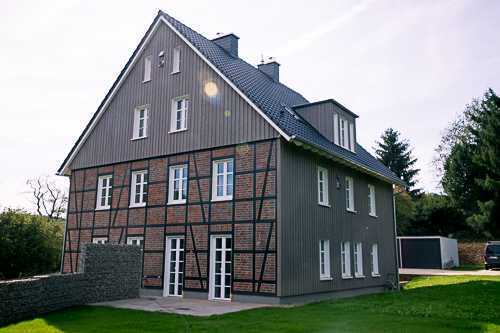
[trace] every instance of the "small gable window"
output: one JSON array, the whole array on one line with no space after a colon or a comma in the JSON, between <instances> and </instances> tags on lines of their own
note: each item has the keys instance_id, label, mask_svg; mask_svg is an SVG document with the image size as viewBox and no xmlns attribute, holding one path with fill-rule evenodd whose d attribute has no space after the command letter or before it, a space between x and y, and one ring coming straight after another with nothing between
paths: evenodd
<instances>
[{"instance_id":1,"label":"small gable window","mask_svg":"<svg viewBox=\"0 0 500 333\"><path fill-rule=\"evenodd\" d=\"M143 78L143 82L147 82L151 80L152 59L152 57L151 56L148 56L144 58L144 65Z\"/></svg>"},{"instance_id":2,"label":"small gable window","mask_svg":"<svg viewBox=\"0 0 500 333\"><path fill-rule=\"evenodd\" d=\"M173 48L172 72L172 74L180 72L180 59L181 51L180 46Z\"/></svg>"},{"instance_id":3,"label":"small gable window","mask_svg":"<svg viewBox=\"0 0 500 333\"><path fill-rule=\"evenodd\" d=\"M171 124L170 132L182 131L187 129L187 115L188 111L189 101L186 97L179 97L172 101Z\"/></svg>"},{"instance_id":4,"label":"small gable window","mask_svg":"<svg viewBox=\"0 0 500 333\"><path fill-rule=\"evenodd\" d=\"M134 113L133 139L139 139L147 137L148 114L148 109L146 106L143 106L135 108Z\"/></svg>"}]
</instances>

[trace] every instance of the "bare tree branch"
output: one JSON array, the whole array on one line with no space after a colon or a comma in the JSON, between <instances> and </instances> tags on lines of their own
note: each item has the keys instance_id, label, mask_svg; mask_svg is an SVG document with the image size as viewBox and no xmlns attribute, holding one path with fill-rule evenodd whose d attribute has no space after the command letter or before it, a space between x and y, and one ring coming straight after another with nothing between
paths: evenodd
<instances>
[{"instance_id":1,"label":"bare tree branch","mask_svg":"<svg viewBox=\"0 0 500 333\"><path fill-rule=\"evenodd\" d=\"M56 183L47 176L41 176L35 179L31 179L27 181L27 185L31 188L31 192L33 197L33 201L37 214L41 216L45 216L51 219L58 219L62 217L65 212L65 207L68 201L67 192L57 187Z\"/></svg>"}]
</instances>

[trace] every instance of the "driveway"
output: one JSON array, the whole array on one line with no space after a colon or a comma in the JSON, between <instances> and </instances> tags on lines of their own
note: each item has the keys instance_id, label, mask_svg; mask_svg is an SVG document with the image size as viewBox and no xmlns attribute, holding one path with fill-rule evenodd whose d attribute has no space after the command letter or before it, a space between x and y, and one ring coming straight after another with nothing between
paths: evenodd
<instances>
[{"instance_id":1,"label":"driveway","mask_svg":"<svg viewBox=\"0 0 500 333\"><path fill-rule=\"evenodd\" d=\"M500 270L488 270L466 271L451 270L433 269L423 269L403 268L399 268L399 275L414 275L425 276L440 275L444 276L463 275L475 275L496 276L500 276Z\"/></svg>"},{"instance_id":2,"label":"driveway","mask_svg":"<svg viewBox=\"0 0 500 333\"><path fill-rule=\"evenodd\" d=\"M197 299L188 299L173 297L142 297L140 298L96 303L91 305L104 306L109 306L117 308L134 309L148 311L172 313L185 315L202 316L218 315L233 312L271 306L266 304L246 303L235 302L213 301Z\"/></svg>"}]
</instances>

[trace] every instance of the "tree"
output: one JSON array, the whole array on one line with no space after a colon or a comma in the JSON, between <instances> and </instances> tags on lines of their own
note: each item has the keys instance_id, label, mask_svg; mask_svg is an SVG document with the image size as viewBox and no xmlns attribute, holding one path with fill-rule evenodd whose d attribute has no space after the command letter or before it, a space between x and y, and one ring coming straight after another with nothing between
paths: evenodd
<instances>
[{"instance_id":1,"label":"tree","mask_svg":"<svg viewBox=\"0 0 500 333\"><path fill-rule=\"evenodd\" d=\"M498 138L500 134L500 99L490 88L481 99L474 99L471 104L467 105L462 115L457 118L446 131L437 150L438 156L435 161L438 166L437 170L443 170L442 183L444 191L451 197L452 201L467 217L466 221L476 234L485 237L500 237L500 142Z\"/></svg>"},{"instance_id":2,"label":"tree","mask_svg":"<svg viewBox=\"0 0 500 333\"><path fill-rule=\"evenodd\" d=\"M408 186L407 190L413 198L418 197L421 191L420 189L415 188L416 182L415 178L420 170L414 167L418 159L412 157L412 151L408 140L400 138L400 133L396 130L388 127L381 136L381 141L376 141L375 153L378 160L386 166L401 179L406 182Z\"/></svg>"},{"instance_id":3,"label":"tree","mask_svg":"<svg viewBox=\"0 0 500 333\"><path fill-rule=\"evenodd\" d=\"M465 218L459 209L453 205L449 196L440 194L430 193L425 193L415 202L415 212L411 226L411 234L416 235L439 235L447 237L450 236L464 238L469 230L465 222Z\"/></svg>"},{"instance_id":4,"label":"tree","mask_svg":"<svg viewBox=\"0 0 500 333\"><path fill-rule=\"evenodd\" d=\"M40 274L51 273L55 272L59 269L63 236L63 223L50 220L46 217L35 216L20 210L12 210L8 209L0 214L0 279L18 278Z\"/></svg>"},{"instance_id":5,"label":"tree","mask_svg":"<svg viewBox=\"0 0 500 333\"><path fill-rule=\"evenodd\" d=\"M397 188L394 194L395 198L396 221L397 229L397 235L402 236L408 235L412 235L412 225L415 212L415 204L407 191L401 188Z\"/></svg>"},{"instance_id":6,"label":"tree","mask_svg":"<svg viewBox=\"0 0 500 333\"><path fill-rule=\"evenodd\" d=\"M65 212L68 199L67 193L63 190L57 187L56 183L45 176L42 176L35 179L28 180L27 183L31 189L31 193L33 197L33 202L36 208L36 211L39 216L45 216L51 219L58 219L62 218Z\"/></svg>"}]
</instances>

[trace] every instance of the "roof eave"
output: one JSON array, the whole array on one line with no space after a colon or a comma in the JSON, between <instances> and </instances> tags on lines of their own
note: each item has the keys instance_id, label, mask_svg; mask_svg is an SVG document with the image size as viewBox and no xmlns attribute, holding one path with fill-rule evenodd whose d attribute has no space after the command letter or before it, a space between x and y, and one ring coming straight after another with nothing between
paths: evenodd
<instances>
[{"instance_id":1,"label":"roof eave","mask_svg":"<svg viewBox=\"0 0 500 333\"><path fill-rule=\"evenodd\" d=\"M350 167L373 176L381 180L394 185L394 184L406 187L407 185L401 180L393 179L372 170L358 163L356 163L335 155L323 148L315 144L301 139L293 136L290 141L291 142L298 146L311 151L325 157L333 160L339 163Z\"/></svg>"}]
</instances>

